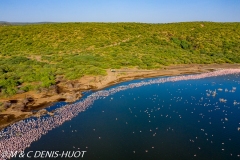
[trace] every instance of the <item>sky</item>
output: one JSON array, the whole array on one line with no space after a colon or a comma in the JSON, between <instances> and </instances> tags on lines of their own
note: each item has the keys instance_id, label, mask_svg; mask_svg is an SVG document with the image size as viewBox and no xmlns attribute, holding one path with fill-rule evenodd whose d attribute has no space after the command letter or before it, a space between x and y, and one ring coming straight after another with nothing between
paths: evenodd
<instances>
[{"instance_id":1,"label":"sky","mask_svg":"<svg viewBox=\"0 0 240 160\"><path fill-rule=\"evenodd\" d=\"M240 0L0 0L0 21L17 22L130 22L153 23L166 23L177 22L200 21L227 22L240 22Z\"/></svg>"}]
</instances>

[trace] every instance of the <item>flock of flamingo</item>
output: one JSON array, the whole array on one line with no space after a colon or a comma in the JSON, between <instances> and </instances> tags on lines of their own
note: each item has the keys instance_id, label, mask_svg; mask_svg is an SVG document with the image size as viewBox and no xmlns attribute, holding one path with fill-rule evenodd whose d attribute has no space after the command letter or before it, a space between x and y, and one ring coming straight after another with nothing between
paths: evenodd
<instances>
[{"instance_id":1,"label":"flock of flamingo","mask_svg":"<svg viewBox=\"0 0 240 160\"><path fill-rule=\"evenodd\" d=\"M236 74L240 73L240 69L223 69L221 70L217 70L212 72L190 75L185 75L169 77L160 78L154 79L147 81L142 81L137 83L133 83L126 85L116 87L106 90L98 91L90 95L81 101L73 104L69 104L57 109L53 116L45 116L38 118L31 118L24 120L18 122L7 127L0 131L0 159L7 159L11 157L11 152L17 152L19 153L24 151L28 147L29 147L32 142L36 141L42 137L40 136L47 134L51 130L61 125L66 121L69 121L83 111L93 104L95 100L112 95L117 92L133 88L138 87L154 84L158 84L167 82L171 82L187 80L202 79L202 78L232 74Z\"/></svg>"}]
</instances>

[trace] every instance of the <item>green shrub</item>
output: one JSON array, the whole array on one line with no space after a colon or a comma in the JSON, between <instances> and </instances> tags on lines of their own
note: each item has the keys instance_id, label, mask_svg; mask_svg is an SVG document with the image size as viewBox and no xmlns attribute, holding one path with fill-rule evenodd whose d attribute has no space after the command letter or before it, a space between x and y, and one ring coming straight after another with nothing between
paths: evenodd
<instances>
[{"instance_id":1,"label":"green shrub","mask_svg":"<svg viewBox=\"0 0 240 160\"><path fill-rule=\"evenodd\" d=\"M240 41L239 37L240 33L240 23L222 23L200 22L189 22L185 23L157 24L125 23L69 23L8 26L0 26L0 83L1 95L11 95L16 93L17 88L21 85L24 91L32 90L36 88L33 84L37 84L38 88L43 87L48 87L56 83L54 78L58 75L62 75L68 79L76 79L86 75L106 75L106 69L112 68L117 69L124 67L135 67L147 69L158 68L163 65L201 63L201 64L218 63L240 63ZM205 27L201 28L202 23Z\"/></svg>"}]
</instances>

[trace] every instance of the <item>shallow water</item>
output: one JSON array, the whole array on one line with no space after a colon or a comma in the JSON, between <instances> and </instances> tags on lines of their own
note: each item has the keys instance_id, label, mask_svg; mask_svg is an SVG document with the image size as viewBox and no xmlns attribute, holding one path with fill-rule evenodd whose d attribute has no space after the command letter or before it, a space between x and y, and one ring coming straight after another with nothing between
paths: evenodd
<instances>
[{"instance_id":1,"label":"shallow water","mask_svg":"<svg viewBox=\"0 0 240 160\"><path fill-rule=\"evenodd\" d=\"M192 80L172 82L168 82L161 84L154 84L126 90L104 98L96 100L92 106L71 120L66 122L61 126L50 131L39 140L32 143L30 147L25 150L25 152L42 150L51 151L87 151L82 159L103 159L101 160L112 159L118 160L127 159L162 159L166 160L179 159L214 159L212 160L220 159L240 159L240 131L237 130L240 125L240 96L240 88L239 75L227 75L196 80ZM109 89L120 85L143 81L144 80L135 80L106 88ZM225 103L219 101L219 98L227 99ZM62 104L58 104L50 108L56 108ZM215 97L212 91L216 91ZM221 87L222 91L218 90ZM86 96L92 93L87 93Z\"/></svg>"}]
</instances>

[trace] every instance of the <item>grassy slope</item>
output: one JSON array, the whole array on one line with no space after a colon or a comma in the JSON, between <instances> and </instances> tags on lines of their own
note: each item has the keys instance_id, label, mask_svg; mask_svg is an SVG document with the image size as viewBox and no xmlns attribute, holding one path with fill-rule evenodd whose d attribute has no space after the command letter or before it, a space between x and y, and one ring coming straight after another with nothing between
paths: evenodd
<instances>
[{"instance_id":1,"label":"grassy slope","mask_svg":"<svg viewBox=\"0 0 240 160\"><path fill-rule=\"evenodd\" d=\"M0 26L0 95L11 95L21 91L26 91L42 87L47 87L55 83L57 75L63 75L68 79L75 79L87 74L92 75L105 75L105 68L115 68L136 66L140 68L150 69L172 64L187 64L196 63L200 64L215 63L240 63L240 23L221 23L199 22L192 22L190 23L154 24L126 23L71 23L43 24L16 26Z\"/></svg>"}]
</instances>

